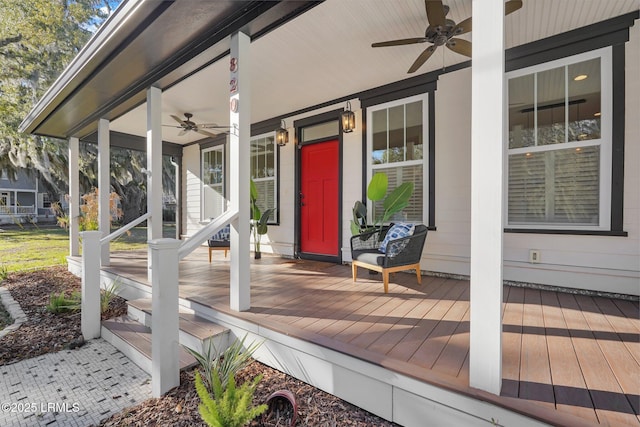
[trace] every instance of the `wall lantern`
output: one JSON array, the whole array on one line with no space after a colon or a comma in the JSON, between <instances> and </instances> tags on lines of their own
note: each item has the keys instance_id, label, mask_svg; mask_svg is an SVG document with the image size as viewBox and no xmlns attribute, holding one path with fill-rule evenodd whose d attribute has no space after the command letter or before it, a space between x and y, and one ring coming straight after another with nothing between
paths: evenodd
<instances>
[{"instance_id":1,"label":"wall lantern","mask_svg":"<svg viewBox=\"0 0 640 427\"><path fill-rule=\"evenodd\" d=\"M288 132L286 128L286 124L284 120L281 120L281 127L276 130L275 132L275 136L277 144L277 145L282 146L286 145L288 142Z\"/></svg>"},{"instance_id":2,"label":"wall lantern","mask_svg":"<svg viewBox=\"0 0 640 427\"><path fill-rule=\"evenodd\" d=\"M349 101L347 101L347 105L345 111L341 115L342 129L344 133L348 133L352 132L355 128L355 115L353 111L351 111L351 106Z\"/></svg>"}]
</instances>

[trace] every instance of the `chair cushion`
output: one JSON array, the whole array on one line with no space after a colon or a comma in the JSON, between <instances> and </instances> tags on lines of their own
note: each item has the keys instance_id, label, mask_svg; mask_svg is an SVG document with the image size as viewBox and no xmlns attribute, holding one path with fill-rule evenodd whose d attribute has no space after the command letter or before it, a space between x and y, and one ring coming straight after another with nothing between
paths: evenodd
<instances>
[{"instance_id":1,"label":"chair cushion","mask_svg":"<svg viewBox=\"0 0 640 427\"><path fill-rule=\"evenodd\" d=\"M214 248L227 248L230 246L230 242L227 240L209 240L208 242L208 246Z\"/></svg>"},{"instance_id":2,"label":"chair cushion","mask_svg":"<svg viewBox=\"0 0 640 427\"><path fill-rule=\"evenodd\" d=\"M385 257L382 253L375 249L367 249L363 250L352 250L352 259L365 263L375 265L383 266Z\"/></svg>"},{"instance_id":3,"label":"chair cushion","mask_svg":"<svg viewBox=\"0 0 640 427\"><path fill-rule=\"evenodd\" d=\"M230 225L228 224L217 232L210 238L208 242L210 247L228 246L230 237ZM225 245L221 245L214 242L221 242Z\"/></svg>"},{"instance_id":4,"label":"chair cushion","mask_svg":"<svg viewBox=\"0 0 640 427\"><path fill-rule=\"evenodd\" d=\"M382 242L379 250L383 253L387 253L386 249L389 241L413 235L415 228L415 224L407 223L396 223L390 228ZM389 256L394 256L398 254L406 245L400 245L395 247L392 251L394 253L388 253Z\"/></svg>"}]
</instances>

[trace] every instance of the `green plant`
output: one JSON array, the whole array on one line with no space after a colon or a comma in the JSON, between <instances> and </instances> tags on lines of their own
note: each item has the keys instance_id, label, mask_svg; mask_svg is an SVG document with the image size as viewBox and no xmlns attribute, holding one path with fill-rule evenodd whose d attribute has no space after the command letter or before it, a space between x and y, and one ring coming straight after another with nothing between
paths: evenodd
<instances>
[{"instance_id":1,"label":"green plant","mask_svg":"<svg viewBox=\"0 0 640 427\"><path fill-rule=\"evenodd\" d=\"M83 202L80 206L81 216L79 220L79 227L81 231L99 230L99 188L94 188L91 192L84 194L81 198ZM123 214L122 210L118 206L120 198L117 193L111 191L109 198L109 204L110 220L112 221L121 218Z\"/></svg>"},{"instance_id":2,"label":"green plant","mask_svg":"<svg viewBox=\"0 0 640 427\"><path fill-rule=\"evenodd\" d=\"M240 340L236 340L225 350L219 353L211 339L202 354L188 347L184 347L198 362L203 371L205 383L210 393L214 392L214 385L217 381L226 386L230 377L234 377L237 371L248 365L253 354L261 344L254 342L245 348L245 341L247 337L246 335Z\"/></svg>"},{"instance_id":3,"label":"green plant","mask_svg":"<svg viewBox=\"0 0 640 427\"><path fill-rule=\"evenodd\" d=\"M70 297L67 297L64 292L60 292L59 294L53 293L50 295L50 299L49 303L46 307L47 311L58 314L60 313L73 312L80 310L81 306L81 293L76 291L72 293Z\"/></svg>"},{"instance_id":4,"label":"green plant","mask_svg":"<svg viewBox=\"0 0 640 427\"><path fill-rule=\"evenodd\" d=\"M414 184L411 182L402 183L387 195L388 187L388 177L386 173L376 173L373 176L367 188L367 198L373 203L383 200L383 212L374 219L373 226L367 226L367 207L360 201L356 201L353 208L353 218L351 221L351 231L353 235L357 235L369 230L377 228L381 228L383 224L388 222L396 213L400 212L408 205L414 189Z\"/></svg>"},{"instance_id":5,"label":"green plant","mask_svg":"<svg viewBox=\"0 0 640 427\"><path fill-rule=\"evenodd\" d=\"M213 399L205 386L198 372L196 372L195 381L195 385L197 393L201 400L199 407L199 412L202 418L208 426L217 427L239 427L243 426L269 409L265 403L256 407L252 406L253 395L258 384L262 380L262 375L256 376L252 382L247 381L239 387L236 387L234 375L229 377L225 387L224 388L219 378L215 379Z\"/></svg>"},{"instance_id":6,"label":"green plant","mask_svg":"<svg viewBox=\"0 0 640 427\"><path fill-rule=\"evenodd\" d=\"M100 306L101 304L101 314L108 310L110 304L113 299L117 296L121 286L121 283L119 279L117 279L113 281L112 280L111 284L101 291Z\"/></svg>"},{"instance_id":7,"label":"green plant","mask_svg":"<svg viewBox=\"0 0 640 427\"><path fill-rule=\"evenodd\" d=\"M251 228L254 240L256 254L260 254L260 246L261 236L267 233L268 229L267 223L269 218L274 211L272 208L266 210L262 213L257 203L258 197L258 191L253 179L250 182L250 188L251 220Z\"/></svg>"},{"instance_id":8,"label":"green plant","mask_svg":"<svg viewBox=\"0 0 640 427\"><path fill-rule=\"evenodd\" d=\"M6 265L2 264L0 267L0 283L8 278L9 271L8 273L8 268Z\"/></svg>"}]
</instances>

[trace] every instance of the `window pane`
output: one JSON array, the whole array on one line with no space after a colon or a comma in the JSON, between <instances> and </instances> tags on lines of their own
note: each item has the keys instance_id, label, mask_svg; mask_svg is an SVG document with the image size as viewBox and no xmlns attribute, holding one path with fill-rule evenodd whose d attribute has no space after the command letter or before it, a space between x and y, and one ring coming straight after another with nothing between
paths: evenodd
<instances>
[{"instance_id":1,"label":"window pane","mask_svg":"<svg viewBox=\"0 0 640 427\"><path fill-rule=\"evenodd\" d=\"M409 166L404 166L385 168L376 168L374 173L384 172L388 175L389 181L388 194L403 182L414 182L414 191L408 205L403 211L396 214L390 221L393 222L410 222L421 223L423 220L423 196L424 192L423 179L423 165L413 165ZM384 212L383 201L378 201L373 206L372 214L374 219L382 216Z\"/></svg>"},{"instance_id":2,"label":"window pane","mask_svg":"<svg viewBox=\"0 0 640 427\"><path fill-rule=\"evenodd\" d=\"M405 160L405 124L404 105L393 107L388 110L389 118L389 148L387 160L387 163L397 162L401 162Z\"/></svg>"},{"instance_id":3,"label":"window pane","mask_svg":"<svg viewBox=\"0 0 640 427\"><path fill-rule=\"evenodd\" d=\"M568 139L570 141L600 139L601 135L600 117L601 107L601 91L600 58L590 60L568 66L568 73L569 108Z\"/></svg>"},{"instance_id":4,"label":"window pane","mask_svg":"<svg viewBox=\"0 0 640 427\"><path fill-rule=\"evenodd\" d=\"M549 154L554 156L555 178L553 222L558 223L599 225L599 182L600 146L593 146L573 149L559 150Z\"/></svg>"},{"instance_id":5,"label":"window pane","mask_svg":"<svg viewBox=\"0 0 640 427\"><path fill-rule=\"evenodd\" d=\"M418 160L423 158L423 115L422 102L418 101L412 103L406 104L406 160Z\"/></svg>"},{"instance_id":6,"label":"window pane","mask_svg":"<svg viewBox=\"0 0 640 427\"><path fill-rule=\"evenodd\" d=\"M308 126L302 129L302 142L310 141L337 136L339 133L339 122L336 120L316 125Z\"/></svg>"},{"instance_id":7,"label":"window pane","mask_svg":"<svg viewBox=\"0 0 640 427\"><path fill-rule=\"evenodd\" d=\"M509 148L531 147L535 145L535 138L534 131L535 127L534 112L534 75L532 74L508 80L509 82Z\"/></svg>"},{"instance_id":8,"label":"window pane","mask_svg":"<svg viewBox=\"0 0 640 427\"><path fill-rule=\"evenodd\" d=\"M387 144L387 109L375 111L372 114L372 154L373 158L372 160L373 164L381 164L386 160Z\"/></svg>"},{"instance_id":9,"label":"window pane","mask_svg":"<svg viewBox=\"0 0 640 427\"><path fill-rule=\"evenodd\" d=\"M204 184L218 184L223 182L223 154L222 150L215 150L211 151L203 152L203 166L202 177Z\"/></svg>"},{"instance_id":10,"label":"window pane","mask_svg":"<svg viewBox=\"0 0 640 427\"><path fill-rule=\"evenodd\" d=\"M510 224L528 223L549 224L599 225L599 176L600 150L598 146L513 155L509 155L509 182L508 215Z\"/></svg>"},{"instance_id":11,"label":"window pane","mask_svg":"<svg viewBox=\"0 0 640 427\"><path fill-rule=\"evenodd\" d=\"M565 142L565 67L561 67L541 72L537 74L537 121L538 145L545 145L563 143Z\"/></svg>"}]
</instances>

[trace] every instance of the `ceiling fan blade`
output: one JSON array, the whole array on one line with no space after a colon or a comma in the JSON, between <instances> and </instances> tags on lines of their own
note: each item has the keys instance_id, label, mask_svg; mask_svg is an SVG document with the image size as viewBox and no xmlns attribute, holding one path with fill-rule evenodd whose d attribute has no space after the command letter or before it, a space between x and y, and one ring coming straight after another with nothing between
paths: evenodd
<instances>
[{"instance_id":1,"label":"ceiling fan blade","mask_svg":"<svg viewBox=\"0 0 640 427\"><path fill-rule=\"evenodd\" d=\"M164 124L161 126L165 127L178 128L178 129L183 128L182 126L172 125L168 125Z\"/></svg>"},{"instance_id":2,"label":"ceiling fan blade","mask_svg":"<svg viewBox=\"0 0 640 427\"><path fill-rule=\"evenodd\" d=\"M203 129L228 129L231 127L227 125L218 125L214 123L210 123L208 124L200 124L199 123L198 128Z\"/></svg>"},{"instance_id":3,"label":"ceiling fan blade","mask_svg":"<svg viewBox=\"0 0 640 427\"><path fill-rule=\"evenodd\" d=\"M445 25L445 12L444 7L441 1L429 0L425 0L425 5L428 21L430 25L434 27L441 26L441 27Z\"/></svg>"},{"instance_id":4,"label":"ceiling fan blade","mask_svg":"<svg viewBox=\"0 0 640 427\"><path fill-rule=\"evenodd\" d=\"M211 137L217 137L217 134L212 133L204 130L202 129L195 129L196 132L203 135Z\"/></svg>"},{"instance_id":5,"label":"ceiling fan blade","mask_svg":"<svg viewBox=\"0 0 640 427\"><path fill-rule=\"evenodd\" d=\"M510 0L505 3L505 15L508 15L516 11L521 8L523 4L522 0Z\"/></svg>"},{"instance_id":6,"label":"ceiling fan blade","mask_svg":"<svg viewBox=\"0 0 640 427\"><path fill-rule=\"evenodd\" d=\"M426 42L428 40L424 37L420 37L416 38L401 39L383 42L373 43L371 47L383 47L403 45L413 44Z\"/></svg>"},{"instance_id":7,"label":"ceiling fan blade","mask_svg":"<svg viewBox=\"0 0 640 427\"><path fill-rule=\"evenodd\" d=\"M170 117L171 117L177 122L181 124L184 124L184 121L179 117L175 115L170 115Z\"/></svg>"},{"instance_id":8,"label":"ceiling fan blade","mask_svg":"<svg viewBox=\"0 0 640 427\"><path fill-rule=\"evenodd\" d=\"M472 17L470 17L457 24L453 31L453 35L458 35L466 33L472 31Z\"/></svg>"},{"instance_id":9,"label":"ceiling fan blade","mask_svg":"<svg viewBox=\"0 0 640 427\"><path fill-rule=\"evenodd\" d=\"M435 51L437 46L433 45L423 51L418 57L410 68L409 67L408 73L412 73L419 69L429 58Z\"/></svg>"},{"instance_id":10,"label":"ceiling fan blade","mask_svg":"<svg viewBox=\"0 0 640 427\"><path fill-rule=\"evenodd\" d=\"M188 131L189 130L183 129L178 133L178 136L184 136Z\"/></svg>"},{"instance_id":11,"label":"ceiling fan blade","mask_svg":"<svg viewBox=\"0 0 640 427\"><path fill-rule=\"evenodd\" d=\"M455 52L468 57L472 57L472 47L471 42L463 39L452 38L447 42L446 46L451 50Z\"/></svg>"}]
</instances>

